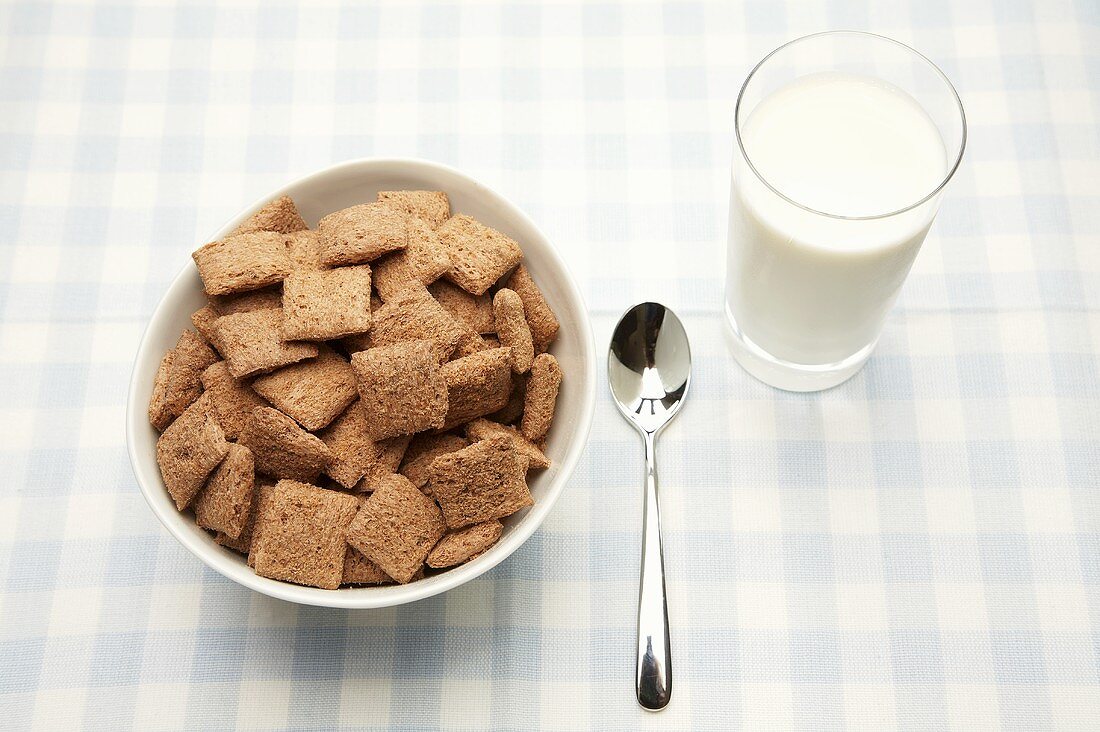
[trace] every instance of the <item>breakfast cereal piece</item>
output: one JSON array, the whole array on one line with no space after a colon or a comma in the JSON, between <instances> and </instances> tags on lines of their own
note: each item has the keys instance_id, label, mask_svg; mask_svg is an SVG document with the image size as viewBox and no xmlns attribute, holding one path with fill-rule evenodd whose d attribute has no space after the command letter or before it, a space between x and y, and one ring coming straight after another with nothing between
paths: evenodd
<instances>
[{"instance_id":1,"label":"breakfast cereal piece","mask_svg":"<svg viewBox=\"0 0 1100 732\"><path fill-rule=\"evenodd\" d=\"M205 340L217 347L216 341L215 324L220 315L210 302L202 308L192 314L191 321L194 327Z\"/></svg>"},{"instance_id":2,"label":"breakfast cereal piece","mask_svg":"<svg viewBox=\"0 0 1100 732\"><path fill-rule=\"evenodd\" d=\"M491 349L490 344L481 336L471 330L464 333L459 340L451 357L452 360L464 357L482 351Z\"/></svg>"},{"instance_id":3,"label":"breakfast cereal piece","mask_svg":"<svg viewBox=\"0 0 1100 732\"><path fill-rule=\"evenodd\" d=\"M518 374L530 371L534 353L532 335L524 315L523 304L518 294L507 288L498 291L493 298L494 317L497 328L497 334L502 346L512 349L512 370Z\"/></svg>"},{"instance_id":4,"label":"breakfast cereal piece","mask_svg":"<svg viewBox=\"0 0 1100 732\"><path fill-rule=\"evenodd\" d=\"M518 294L523 303L525 315L532 334L536 354L545 352L556 337L559 329L559 324L552 310L534 281L525 265L521 263L507 280L504 286Z\"/></svg>"},{"instance_id":5,"label":"breakfast cereal piece","mask_svg":"<svg viewBox=\"0 0 1100 732\"><path fill-rule=\"evenodd\" d=\"M438 236L423 220L413 218L408 221L409 233L408 246L404 249L385 256L375 262L375 287L382 300L387 300L410 290L418 291L437 280L451 268L451 262Z\"/></svg>"},{"instance_id":6,"label":"breakfast cereal piece","mask_svg":"<svg viewBox=\"0 0 1100 732\"><path fill-rule=\"evenodd\" d=\"M407 249L386 256L372 263L374 281L374 285L383 302L409 292L416 292L422 290L425 286L416 275L408 263L406 253Z\"/></svg>"},{"instance_id":7,"label":"breakfast cereal piece","mask_svg":"<svg viewBox=\"0 0 1100 732\"><path fill-rule=\"evenodd\" d=\"M477 295L483 294L501 277L519 263L522 257L522 250L514 240L466 215L456 215L439 227L438 231L452 263L452 268L446 277L468 292Z\"/></svg>"},{"instance_id":8,"label":"breakfast cereal piece","mask_svg":"<svg viewBox=\"0 0 1100 732\"><path fill-rule=\"evenodd\" d=\"M441 191L415 190L403 190L399 191L380 191L376 200L427 222L433 229L437 227L449 218L451 213L449 200L447 194Z\"/></svg>"},{"instance_id":9,"label":"breakfast cereal piece","mask_svg":"<svg viewBox=\"0 0 1100 732\"><path fill-rule=\"evenodd\" d=\"M408 242L407 215L384 204L375 202L353 206L330 214L321 219L318 229L321 247L321 262L327 266L367 263L389 252L405 248Z\"/></svg>"},{"instance_id":10,"label":"breakfast cereal piece","mask_svg":"<svg viewBox=\"0 0 1100 732\"><path fill-rule=\"evenodd\" d=\"M553 355L544 353L534 359L526 390L523 414L520 429L523 435L533 442L539 442L544 439L550 428L554 415L557 397L562 379L562 370Z\"/></svg>"},{"instance_id":11,"label":"breakfast cereal piece","mask_svg":"<svg viewBox=\"0 0 1100 732\"><path fill-rule=\"evenodd\" d=\"M507 516L534 503L525 480L527 461L516 448L512 440L505 436L494 436L452 453L437 457L431 464L429 485L431 494L439 503L448 527L454 529Z\"/></svg>"},{"instance_id":12,"label":"breakfast cereal piece","mask_svg":"<svg viewBox=\"0 0 1100 732\"><path fill-rule=\"evenodd\" d=\"M473 525L445 535L430 552L426 560L428 566L434 568L444 568L458 565L478 556L496 543L503 533L503 524L497 520L491 520Z\"/></svg>"},{"instance_id":13,"label":"breakfast cereal piece","mask_svg":"<svg viewBox=\"0 0 1100 732\"><path fill-rule=\"evenodd\" d=\"M272 308L282 308L282 283L261 289L236 295L210 297L210 303L218 314L222 316Z\"/></svg>"},{"instance_id":14,"label":"breakfast cereal piece","mask_svg":"<svg viewBox=\"0 0 1100 732\"><path fill-rule=\"evenodd\" d=\"M326 345L320 344L318 357L290 365L255 379L252 384L252 388L275 407L298 422L309 431L315 431L325 427L341 414L357 397L355 373L351 365L341 356Z\"/></svg>"},{"instance_id":15,"label":"breakfast cereal piece","mask_svg":"<svg viewBox=\"0 0 1100 732\"><path fill-rule=\"evenodd\" d=\"M184 330L174 348L165 355L161 362L155 377L153 393L149 404L148 415L152 425L162 431L201 395L202 390L199 374L218 358L204 340L191 330Z\"/></svg>"},{"instance_id":16,"label":"breakfast cereal piece","mask_svg":"<svg viewBox=\"0 0 1100 732\"><path fill-rule=\"evenodd\" d=\"M429 286L429 291L450 315L479 334L496 333L492 300L488 294L477 296L473 295L445 280L441 280Z\"/></svg>"},{"instance_id":17,"label":"breakfast cereal piece","mask_svg":"<svg viewBox=\"0 0 1100 732\"><path fill-rule=\"evenodd\" d=\"M250 553L250 561L258 575L325 589L337 589L342 581L347 545L347 530L359 507L356 497L292 480L280 480L274 489L268 505L258 518Z\"/></svg>"},{"instance_id":18,"label":"breakfast cereal piece","mask_svg":"<svg viewBox=\"0 0 1100 732\"><path fill-rule=\"evenodd\" d=\"M444 534L445 526L439 507L403 476L393 475L381 480L348 527L347 542L399 583L408 583L423 565L426 556Z\"/></svg>"},{"instance_id":19,"label":"breakfast cereal piece","mask_svg":"<svg viewBox=\"0 0 1100 732\"><path fill-rule=\"evenodd\" d=\"M367 265L321 270L300 270L290 274L284 282L283 301L283 337L289 340L327 340L368 331L371 326L371 268Z\"/></svg>"},{"instance_id":20,"label":"breakfast cereal piece","mask_svg":"<svg viewBox=\"0 0 1100 732\"><path fill-rule=\"evenodd\" d=\"M238 539L245 525L252 500L255 480L254 462L251 451L239 444L229 444L229 452L207 481L205 486L194 500L193 505L197 525L220 532L232 539Z\"/></svg>"},{"instance_id":21,"label":"breakfast cereal piece","mask_svg":"<svg viewBox=\"0 0 1100 732\"><path fill-rule=\"evenodd\" d=\"M363 493L373 491L379 481L391 475L396 474L412 438L409 434L382 440L377 443L380 451L377 458L369 466L366 474L353 490Z\"/></svg>"},{"instance_id":22,"label":"breakfast cereal piece","mask_svg":"<svg viewBox=\"0 0 1100 732\"><path fill-rule=\"evenodd\" d=\"M293 200L288 195L283 195L267 203L253 214L232 233L234 235L259 231L268 231L286 234L306 229L307 225L301 216Z\"/></svg>"},{"instance_id":23,"label":"breakfast cereal piece","mask_svg":"<svg viewBox=\"0 0 1100 732\"><path fill-rule=\"evenodd\" d=\"M331 451L320 439L304 430L289 417L270 407L256 407L239 436L239 443L249 448L253 453L256 471L279 479L283 478L308 482L314 481L332 459Z\"/></svg>"},{"instance_id":24,"label":"breakfast cereal piece","mask_svg":"<svg viewBox=\"0 0 1100 732\"><path fill-rule=\"evenodd\" d=\"M184 510L202 487L211 472L227 454L229 447L223 432L210 412L208 400L201 398L190 405L159 437L156 448L157 462L167 490L179 510Z\"/></svg>"},{"instance_id":25,"label":"breakfast cereal piece","mask_svg":"<svg viewBox=\"0 0 1100 732\"><path fill-rule=\"evenodd\" d=\"M326 474L346 489L352 489L370 470L371 466L377 462L381 456L382 448L379 443L371 439L365 414L358 399L349 406L345 412L317 436L329 447L333 458L325 470Z\"/></svg>"},{"instance_id":26,"label":"breakfast cereal piece","mask_svg":"<svg viewBox=\"0 0 1100 732\"><path fill-rule=\"evenodd\" d=\"M368 559L359 551L349 545L346 553L341 585L376 585L393 583L393 579L388 575L376 564Z\"/></svg>"},{"instance_id":27,"label":"breakfast cereal piece","mask_svg":"<svg viewBox=\"0 0 1100 732\"><path fill-rule=\"evenodd\" d=\"M513 389L505 406L496 412L489 415L490 420L503 424L512 425L518 422L522 416L524 406L527 382L530 374L516 375L513 379Z\"/></svg>"},{"instance_id":28,"label":"breakfast cereal piece","mask_svg":"<svg viewBox=\"0 0 1100 732\"><path fill-rule=\"evenodd\" d=\"M268 371L316 356L319 348L313 343L285 341L282 335L283 310L273 308L225 315L216 322L215 329L220 349L228 362L230 373L237 378Z\"/></svg>"},{"instance_id":29,"label":"breakfast cereal piece","mask_svg":"<svg viewBox=\"0 0 1100 732\"><path fill-rule=\"evenodd\" d=\"M209 401L213 415L228 439L237 439L244 425L250 418L252 410L258 406L265 406L265 402L245 381L234 378L229 371L226 361L218 361L205 369L201 375L202 384Z\"/></svg>"},{"instance_id":30,"label":"breakfast cereal piece","mask_svg":"<svg viewBox=\"0 0 1100 732\"><path fill-rule=\"evenodd\" d=\"M291 262L292 271L313 270L323 269L320 256L320 241L318 232L306 229L288 234L284 240L288 256Z\"/></svg>"},{"instance_id":31,"label":"breakfast cereal piece","mask_svg":"<svg viewBox=\"0 0 1100 732\"><path fill-rule=\"evenodd\" d=\"M222 532L217 532L213 538L216 543L245 555L249 554L257 518L266 508L270 501L275 483L266 480L256 482L244 525L238 537L234 538Z\"/></svg>"},{"instance_id":32,"label":"breakfast cereal piece","mask_svg":"<svg viewBox=\"0 0 1100 732\"><path fill-rule=\"evenodd\" d=\"M383 439L441 427L447 411L447 386L443 378L433 342L428 340L417 340L376 347L352 355L352 364L357 378L360 400L372 439Z\"/></svg>"},{"instance_id":33,"label":"breakfast cereal piece","mask_svg":"<svg viewBox=\"0 0 1100 732\"><path fill-rule=\"evenodd\" d=\"M471 442L478 441L501 435L505 436L512 440L517 450L529 460L528 469L544 469L550 467L550 461L541 448L521 434L515 427L494 422L483 418L480 418L469 423L465 427L466 434Z\"/></svg>"},{"instance_id":34,"label":"breakfast cereal piece","mask_svg":"<svg viewBox=\"0 0 1100 732\"><path fill-rule=\"evenodd\" d=\"M224 295L258 289L282 281L291 270L291 263L286 251L283 234L276 232L256 231L232 236L204 245L192 254L207 293L211 295Z\"/></svg>"},{"instance_id":35,"label":"breakfast cereal piece","mask_svg":"<svg viewBox=\"0 0 1100 732\"><path fill-rule=\"evenodd\" d=\"M430 465L438 456L459 450L465 447L470 443L461 436L451 433L434 434L430 432L414 436L400 467L401 474L408 478L417 488L424 489L428 482Z\"/></svg>"},{"instance_id":36,"label":"breakfast cereal piece","mask_svg":"<svg viewBox=\"0 0 1100 732\"><path fill-rule=\"evenodd\" d=\"M435 342L435 359L442 361L449 357L464 332L463 326L453 319L434 298L426 292L407 292L386 302L374 315L372 328L370 332L370 347L379 347L401 342L426 339Z\"/></svg>"},{"instance_id":37,"label":"breakfast cereal piece","mask_svg":"<svg viewBox=\"0 0 1100 732\"><path fill-rule=\"evenodd\" d=\"M442 429L447 429L499 410L506 405L512 390L511 351L505 347L483 351L445 363L442 367L442 372L448 388L448 410Z\"/></svg>"}]
</instances>

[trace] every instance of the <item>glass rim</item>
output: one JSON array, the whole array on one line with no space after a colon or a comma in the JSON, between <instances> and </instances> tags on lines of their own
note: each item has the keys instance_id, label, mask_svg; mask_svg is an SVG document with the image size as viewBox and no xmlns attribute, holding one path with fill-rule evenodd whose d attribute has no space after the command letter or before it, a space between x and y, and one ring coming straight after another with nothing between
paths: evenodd
<instances>
[{"instance_id":1,"label":"glass rim","mask_svg":"<svg viewBox=\"0 0 1100 732\"><path fill-rule=\"evenodd\" d=\"M907 44L883 35L866 31L842 29L818 32L798 37L779 46L763 57L748 74L738 94L735 109L735 135L740 152L754 175L770 190L784 200L798 208L813 214L841 220L872 220L883 219L902 214L917 208L937 196L952 178L960 165L966 147L968 131L965 110L957 90L942 70L926 56ZM748 86L765 63L779 52L795 44L817 37L843 35L861 36L887 42L907 51L926 63L944 83L954 99L959 115L961 126L961 135L957 154L942 180L927 194L915 202L898 209L884 213L860 216L849 216L822 211L803 204L791 198L770 183L756 167L746 149L742 138L740 113L743 100Z\"/></svg>"}]
</instances>

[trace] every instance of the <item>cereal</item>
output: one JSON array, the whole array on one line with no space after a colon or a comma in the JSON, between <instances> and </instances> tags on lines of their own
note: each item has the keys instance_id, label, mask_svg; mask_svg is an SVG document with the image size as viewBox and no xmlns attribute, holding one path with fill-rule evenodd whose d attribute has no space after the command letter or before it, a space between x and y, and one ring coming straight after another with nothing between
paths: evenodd
<instances>
[{"instance_id":1,"label":"cereal","mask_svg":"<svg viewBox=\"0 0 1100 732\"><path fill-rule=\"evenodd\" d=\"M148 410L149 422L161 432L201 395L202 390L199 376L202 370L217 360L217 356L203 340L191 330L184 330L174 348L165 355L156 373L154 387Z\"/></svg>"},{"instance_id":2,"label":"cereal","mask_svg":"<svg viewBox=\"0 0 1100 732\"><path fill-rule=\"evenodd\" d=\"M451 433L438 434L426 433L415 436L410 444L400 468L401 474L408 478L415 486L423 490L429 480L429 467L436 457L464 448L470 443L461 436Z\"/></svg>"},{"instance_id":3,"label":"cereal","mask_svg":"<svg viewBox=\"0 0 1100 732\"><path fill-rule=\"evenodd\" d=\"M256 471L280 479L284 478L306 482L314 481L332 459L331 451L320 439L304 430L289 417L270 407L256 407L239 436L239 443L249 448L253 453Z\"/></svg>"},{"instance_id":4,"label":"cereal","mask_svg":"<svg viewBox=\"0 0 1100 732\"><path fill-rule=\"evenodd\" d=\"M244 425L250 418L252 410L258 406L265 406L265 401L244 381L236 379L229 372L226 361L218 361L205 369L201 375L202 384L211 407L212 413L228 439L237 439Z\"/></svg>"},{"instance_id":5,"label":"cereal","mask_svg":"<svg viewBox=\"0 0 1100 732\"><path fill-rule=\"evenodd\" d=\"M191 315L191 321L194 327L204 339L216 347L216 335L214 325L220 315L211 303L209 303Z\"/></svg>"},{"instance_id":6,"label":"cereal","mask_svg":"<svg viewBox=\"0 0 1100 732\"><path fill-rule=\"evenodd\" d=\"M499 410L506 405L512 392L511 353L506 347L483 351L443 364L442 372L448 388L448 409L443 429L447 429Z\"/></svg>"},{"instance_id":7,"label":"cereal","mask_svg":"<svg viewBox=\"0 0 1100 732\"><path fill-rule=\"evenodd\" d=\"M497 423L483 418L480 418L469 423L465 427L466 434L470 441L474 442L502 435L508 437L519 452L529 459L528 469L544 469L550 467L550 461L539 446L527 439L514 427Z\"/></svg>"},{"instance_id":8,"label":"cereal","mask_svg":"<svg viewBox=\"0 0 1100 732\"><path fill-rule=\"evenodd\" d=\"M349 527L347 534L348 543L399 583L408 583L422 566L429 552L443 535L445 530L444 520L439 507L403 476L393 475L380 481L371 496L365 501Z\"/></svg>"},{"instance_id":9,"label":"cereal","mask_svg":"<svg viewBox=\"0 0 1100 732\"><path fill-rule=\"evenodd\" d=\"M437 301L425 292L417 293L409 292L387 301L374 315L373 325L370 334L370 345L375 348L405 341L426 339L434 341L437 360L442 361L449 357L464 332L463 327L449 315Z\"/></svg>"},{"instance_id":10,"label":"cereal","mask_svg":"<svg viewBox=\"0 0 1100 732\"><path fill-rule=\"evenodd\" d=\"M355 373L351 365L341 356L325 345L320 345L318 357L287 366L264 376L256 377L251 387L275 407L298 422L308 430L315 431L325 427L344 411L357 397Z\"/></svg>"},{"instance_id":11,"label":"cereal","mask_svg":"<svg viewBox=\"0 0 1100 732\"><path fill-rule=\"evenodd\" d=\"M473 295L482 295L502 276L514 267L522 259L522 250L514 240L466 215L456 215L439 227L438 232L452 262L452 268L446 277Z\"/></svg>"},{"instance_id":12,"label":"cereal","mask_svg":"<svg viewBox=\"0 0 1100 732\"><path fill-rule=\"evenodd\" d=\"M452 360L490 349L491 347L485 338L472 331L467 331L459 340L451 357Z\"/></svg>"},{"instance_id":13,"label":"cereal","mask_svg":"<svg viewBox=\"0 0 1100 732\"><path fill-rule=\"evenodd\" d=\"M441 280L430 286L428 290L451 316L479 334L496 333L492 300L488 295L475 296L447 281Z\"/></svg>"},{"instance_id":14,"label":"cereal","mask_svg":"<svg viewBox=\"0 0 1100 732\"><path fill-rule=\"evenodd\" d=\"M465 562L481 554L497 542L503 533L503 525L498 519L472 525L455 532L446 534L431 551L425 561L428 566L434 568L442 568L454 566Z\"/></svg>"},{"instance_id":15,"label":"cereal","mask_svg":"<svg viewBox=\"0 0 1100 732\"><path fill-rule=\"evenodd\" d=\"M354 401L342 415L317 436L329 447L333 459L325 469L326 474L346 489L351 489L370 472L371 468L379 461L382 453L382 445L371 438L368 433L368 424L365 414L359 401Z\"/></svg>"},{"instance_id":16,"label":"cereal","mask_svg":"<svg viewBox=\"0 0 1100 732\"><path fill-rule=\"evenodd\" d=\"M237 295L210 297L210 303L218 314L222 316L243 312L247 312L272 308L281 308L282 304L282 283Z\"/></svg>"},{"instance_id":17,"label":"cereal","mask_svg":"<svg viewBox=\"0 0 1100 732\"><path fill-rule=\"evenodd\" d=\"M167 490L179 510L184 510L202 487L211 471L222 461L229 449L229 444L225 439L224 434L211 414L207 399L201 398L186 409L160 436L156 444L157 462Z\"/></svg>"},{"instance_id":18,"label":"cereal","mask_svg":"<svg viewBox=\"0 0 1100 732\"><path fill-rule=\"evenodd\" d=\"M211 295L224 295L253 290L282 281L291 270L291 263L286 251L283 234L275 232L256 231L232 236L204 245L192 254L207 293Z\"/></svg>"},{"instance_id":19,"label":"cereal","mask_svg":"<svg viewBox=\"0 0 1100 732\"><path fill-rule=\"evenodd\" d=\"M530 374L516 375L513 379L513 387L507 403L499 410L489 415L490 420L503 424L512 425L519 421L522 416L524 406L527 382Z\"/></svg>"},{"instance_id":20,"label":"cereal","mask_svg":"<svg viewBox=\"0 0 1100 732\"><path fill-rule=\"evenodd\" d=\"M410 215L420 218L429 224L432 228L436 228L450 217L450 204L447 194L441 191L413 190L404 190L400 191L380 191L377 197L378 201Z\"/></svg>"},{"instance_id":21,"label":"cereal","mask_svg":"<svg viewBox=\"0 0 1100 732\"><path fill-rule=\"evenodd\" d=\"M309 230L302 230L287 235L284 240L288 256L291 263L292 271L324 269L321 259L320 239L317 232Z\"/></svg>"},{"instance_id":22,"label":"cereal","mask_svg":"<svg viewBox=\"0 0 1100 732\"><path fill-rule=\"evenodd\" d=\"M301 216L294 202L289 196L283 195L267 203L234 230L233 235L259 231L269 231L287 234L306 229L307 225Z\"/></svg>"},{"instance_id":23,"label":"cereal","mask_svg":"<svg viewBox=\"0 0 1100 732\"><path fill-rule=\"evenodd\" d=\"M559 328L559 324L552 310L533 280L525 265L521 263L505 283L505 287L516 292L522 301L526 318L531 331L536 353L543 353L556 338Z\"/></svg>"},{"instance_id":24,"label":"cereal","mask_svg":"<svg viewBox=\"0 0 1100 732\"><path fill-rule=\"evenodd\" d=\"M437 234L421 219L411 219L408 223L409 235L407 247L375 261L375 287L383 301L411 290L418 291L437 280L451 268L451 262Z\"/></svg>"},{"instance_id":25,"label":"cereal","mask_svg":"<svg viewBox=\"0 0 1100 732\"><path fill-rule=\"evenodd\" d=\"M321 248L321 262L328 266L366 263L389 252L406 248L408 241L407 214L378 202L353 206L330 214L321 219L318 229Z\"/></svg>"},{"instance_id":26,"label":"cereal","mask_svg":"<svg viewBox=\"0 0 1100 732\"><path fill-rule=\"evenodd\" d=\"M312 343L285 341L282 336L282 325L283 315L281 309L265 309L225 315L215 322L215 330L219 347L228 362L230 372L237 378L268 371L315 356L319 353L317 346Z\"/></svg>"},{"instance_id":27,"label":"cereal","mask_svg":"<svg viewBox=\"0 0 1100 732\"><path fill-rule=\"evenodd\" d=\"M202 490L194 500L193 505L197 525L222 533L231 539L238 539L245 525L251 504L255 478L254 463L251 451L238 444L230 444L227 455L213 473Z\"/></svg>"},{"instance_id":28,"label":"cereal","mask_svg":"<svg viewBox=\"0 0 1100 732\"><path fill-rule=\"evenodd\" d=\"M533 442L540 442L549 431L554 415L557 396L562 379L562 370L553 355L544 353L534 359L526 390L523 414L520 429L524 436Z\"/></svg>"},{"instance_id":29,"label":"cereal","mask_svg":"<svg viewBox=\"0 0 1100 732\"><path fill-rule=\"evenodd\" d=\"M325 589L337 589L341 582L344 568L348 526L358 510L359 501L353 496L290 480L281 480L275 487L269 503L258 518L249 559L258 575Z\"/></svg>"},{"instance_id":30,"label":"cereal","mask_svg":"<svg viewBox=\"0 0 1100 732\"><path fill-rule=\"evenodd\" d=\"M341 585L359 585L368 584L373 585L393 583L393 579L388 575L376 564L368 559L359 551L349 545L346 552Z\"/></svg>"},{"instance_id":31,"label":"cereal","mask_svg":"<svg viewBox=\"0 0 1100 732\"><path fill-rule=\"evenodd\" d=\"M523 304L518 294L509 289L501 289L494 295L493 302L494 317L500 343L511 350L513 371L518 374L527 373L530 369L534 354L532 335L525 318Z\"/></svg>"},{"instance_id":32,"label":"cereal","mask_svg":"<svg viewBox=\"0 0 1100 732\"><path fill-rule=\"evenodd\" d=\"M257 481L252 493L252 497L244 525L238 537L234 538L218 531L213 538L215 542L240 553L247 555L250 550L257 518L266 508L272 495L275 483L268 481Z\"/></svg>"},{"instance_id":33,"label":"cereal","mask_svg":"<svg viewBox=\"0 0 1100 732\"><path fill-rule=\"evenodd\" d=\"M371 270L368 264L327 270L300 270L290 274L284 282L283 301L283 337L288 340L327 340L368 331L371 326Z\"/></svg>"},{"instance_id":34,"label":"cereal","mask_svg":"<svg viewBox=\"0 0 1100 732\"><path fill-rule=\"evenodd\" d=\"M516 449L512 440L504 436L495 436L475 443L461 450L437 457L430 466L430 492L439 503L448 527L454 529L507 516L533 504L525 479L527 461Z\"/></svg>"},{"instance_id":35,"label":"cereal","mask_svg":"<svg viewBox=\"0 0 1100 732\"><path fill-rule=\"evenodd\" d=\"M380 452L377 458L369 466L366 474L353 490L360 492L368 492L374 490L378 482L386 477L396 473L411 440L411 436L406 435L391 438L377 442Z\"/></svg>"},{"instance_id":36,"label":"cereal","mask_svg":"<svg viewBox=\"0 0 1100 732\"><path fill-rule=\"evenodd\" d=\"M373 348L353 355L352 364L357 378L360 400L371 435L376 440L442 427L447 411L448 393L432 340L416 340Z\"/></svg>"}]
</instances>

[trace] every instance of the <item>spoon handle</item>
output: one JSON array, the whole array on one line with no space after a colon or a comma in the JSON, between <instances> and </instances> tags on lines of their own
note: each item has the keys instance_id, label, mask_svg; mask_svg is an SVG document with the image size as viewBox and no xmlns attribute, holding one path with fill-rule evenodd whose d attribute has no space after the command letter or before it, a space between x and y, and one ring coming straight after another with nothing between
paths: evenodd
<instances>
[{"instance_id":1,"label":"spoon handle","mask_svg":"<svg viewBox=\"0 0 1100 732\"><path fill-rule=\"evenodd\" d=\"M643 519L642 554L638 614L636 688L638 703L647 710L656 711L664 708L670 700L672 689L672 671L669 628L664 577L658 489L654 448L655 436L654 432L643 432L645 448L646 471Z\"/></svg>"}]
</instances>

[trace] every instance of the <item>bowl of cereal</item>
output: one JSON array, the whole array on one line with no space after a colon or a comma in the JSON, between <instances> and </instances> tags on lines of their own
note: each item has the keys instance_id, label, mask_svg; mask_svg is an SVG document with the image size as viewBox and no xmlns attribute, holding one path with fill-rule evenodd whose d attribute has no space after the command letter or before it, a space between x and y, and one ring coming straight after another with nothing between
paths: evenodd
<instances>
[{"instance_id":1,"label":"bowl of cereal","mask_svg":"<svg viewBox=\"0 0 1100 732\"><path fill-rule=\"evenodd\" d=\"M452 168L419 160L360 160L342 163L295 181L248 207L199 246L152 314L136 356L127 405L127 445L136 480L152 511L176 539L208 566L245 587L284 600L320 606L370 608L402 604L444 592L486 572L514 552L545 520L583 452L595 406L596 363L590 323L580 291L558 252L525 214L498 194Z\"/></svg>"}]
</instances>

